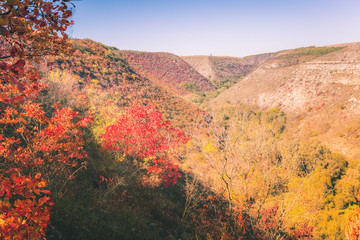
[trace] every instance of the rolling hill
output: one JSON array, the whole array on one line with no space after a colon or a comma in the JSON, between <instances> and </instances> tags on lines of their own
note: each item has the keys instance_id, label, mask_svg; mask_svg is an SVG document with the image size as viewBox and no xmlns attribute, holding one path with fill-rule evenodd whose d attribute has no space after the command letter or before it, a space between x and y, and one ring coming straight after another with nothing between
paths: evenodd
<instances>
[{"instance_id":1,"label":"rolling hill","mask_svg":"<svg viewBox=\"0 0 360 240\"><path fill-rule=\"evenodd\" d=\"M70 39L67 34L75 5L69 0L40 1L30 0L5 0L0 5L0 85L0 239L96 240L158 240L226 240L247 239L262 240L359 239L360 230L360 42L318 47L311 46L239 58L232 57L198 56L181 57L165 52L144 52L121 50L87 39Z\"/></svg>"},{"instance_id":2,"label":"rolling hill","mask_svg":"<svg viewBox=\"0 0 360 240\"><path fill-rule=\"evenodd\" d=\"M310 47L287 50L273 53L250 56L242 58L206 56L179 57L168 53L151 53L128 51L123 51L88 40L75 40L74 45L77 50L72 58L57 58L54 67L70 73L79 77L79 88L84 89L94 88L95 93L105 99L113 99L118 106L124 107L133 104L145 104L152 103L160 107L165 116L178 126L182 126L201 121L206 113L190 103L184 95L195 91L199 91L210 94L215 88L228 83L230 88L211 101L210 105L222 106L226 103L237 104L243 103L250 106L255 106L261 109L269 109L276 106L290 114L296 126L290 130L304 137L317 139L334 150L352 157L360 155L360 146L357 142L357 137L360 133L360 126L357 121L360 111L359 77L360 73L360 43L353 43L322 47Z\"/></svg>"}]
</instances>

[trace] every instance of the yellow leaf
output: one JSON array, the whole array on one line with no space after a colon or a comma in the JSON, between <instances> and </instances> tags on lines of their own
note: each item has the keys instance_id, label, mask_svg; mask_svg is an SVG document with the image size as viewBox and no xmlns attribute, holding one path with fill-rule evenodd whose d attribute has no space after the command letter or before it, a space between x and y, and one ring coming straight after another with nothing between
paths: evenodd
<instances>
[{"instance_id":1,"label":"yellow leaf","mask_svg":"<svg viewBox=\"0 0 360 240\"><path fill-rule=\"evenodd\" d=\"M203 147L204 152L209 153L213 153L217 151L217 150L213 145L212 143L207 143L209 144L205 144Z\"/></svg>"}]
</instances>

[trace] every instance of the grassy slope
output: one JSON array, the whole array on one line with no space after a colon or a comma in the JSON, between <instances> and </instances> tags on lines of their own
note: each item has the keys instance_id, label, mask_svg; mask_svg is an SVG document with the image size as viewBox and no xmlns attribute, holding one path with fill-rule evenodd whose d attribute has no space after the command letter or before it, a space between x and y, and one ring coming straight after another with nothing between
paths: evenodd
<instances>
[{"instance_id":1,"label":"grassy slope","mask_svg":"<svg viewBox=\"0 0 360 240\"><path fill-rule=\"evenodd\" d=\"M272 59L278 55L278 53L267 53L269 54L264 54L249 56L242 58L233 57L209 56L183 56L182 58L192 66L203 75L205 76L213 82L217 89L221 89L222 87L229 88L260 65Z\"/></svg>"}]
</instances>

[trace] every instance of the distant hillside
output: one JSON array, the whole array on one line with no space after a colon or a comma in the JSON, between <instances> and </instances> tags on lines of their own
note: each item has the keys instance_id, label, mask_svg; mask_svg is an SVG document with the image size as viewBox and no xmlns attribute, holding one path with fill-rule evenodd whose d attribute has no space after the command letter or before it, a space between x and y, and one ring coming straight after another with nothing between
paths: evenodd
<instances>
[{"instance_id":1,"label":"distant hillside","mask_svg":"<svg viewBox=\"0 0 360 240\"><path fill-rule=\"evenodd\" d=\"M265 54L250 56L243 58L231 57L209 56L186 56L180 57L184 60L197 70L200 73L212 81L218 89L224 86L229 87L248 74L261 64L272 59L278 55L277 53L268 53L270 54Z\"/></svg>"},{"instance_id":2,"label":"distant hillside","mask_svg":"<svg viewBox=\"0 0 360 240\"><path fill-rule=\"evenodd\" d=\"M319 140L333 149L349 156L360 156L360 146L357 139L360 132L360 127L357 120L360 115L360 43L351 43L334 46L303 48L283 51L274 59L264 64L235 85L217 97L213 103L217 105L229 102L234 104L243 103L250 105L255 105L263 109L267 109L277 106L289 113L297 114L299 134L307 137L311 137Z\"/></svg>"},{"instance_id":3,"label":"distant hillside","mask_svg":"<svg viewBox=\"0 0 360 240\"><path fill-rule=\"evenodd\" d=\"M207 91L214 89L210 81L200 74L192 67L179 57L169 53L153 53L147 52L125 51L121 51L120 54L123 59L138 73L142 76L163 87L180 95L192 92Z\"/></svg>"},{"instance_id":4,"label":"distant hillside","mask_svg":"<svg viewBox=\"0 0 360 240\"><path fill-rule=\"evenodd\" d=\"M264 108L272 107L273 105L280 104L283 109L293 112L300 111L306 111L309 106L315 105L318 101L322 101L326 91L325 86L320 87L320 85L325 85L342 84L346 85L357 84L357 62L356 58L359 53L357 49L358 44L349 44L345 48L339 47L323 47L317 48L313 47L282 51L278 53L277 57L265 63L236 85L219 96L215 101L222 102L226 101L237 102L242 102L255 105ZM327 87L332 88L332 86Z\"/></svg>"},{"instance_id":5,"label":"distant hillside","mask_svg":"<svg viewBox=\"0 0 360 240\"><path fill-rule=\"evenodd\" d=\"M133 105L155 104L164 115L168 119L178 126L182 126L201 121L204 112L185 100L170 93L158 84L154 84L153 82L137 73L135 69L128 65L126 61L122 59L124 53L115 48L106 46L91 40L74 40L73 44L76 51L72 57L57 57L52 67L52 71L59 70L73 75L77 82L76 84L81 91L91 99L96 98L93 102L98 105L100 105L107 101L120 108Z\"/></svg>"}]
</instances>

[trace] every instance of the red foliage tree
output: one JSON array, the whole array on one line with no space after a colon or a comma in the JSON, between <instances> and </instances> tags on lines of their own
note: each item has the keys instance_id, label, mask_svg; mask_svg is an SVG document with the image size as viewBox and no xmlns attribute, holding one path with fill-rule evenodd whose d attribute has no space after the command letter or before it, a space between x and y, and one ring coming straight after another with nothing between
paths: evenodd
<instances>
[{"instance_id":1,"label":"red foliage tree","mask_svg":"<svg viewBox=\"0 0 360 240\"><path fill-rule=\"evenodd\" d=\"M44 237L46 228L49 223L50 211L52 204L51 199L47 196L50 192L44 189L47 185L47 179L55 182L53 178L69 177L70 168L75 167L78 161L86 156L82 149L81 128L88 120L79 119L76 112L69 109L61 109L55 106L55 111L52 117L48 117L39 105L32 100L39 92L42 87L39 82L40 76L37 66L40 62L42 56L72 52L65 32L68 26L72 24L71 18L70 0L5 0L0 2L0 127L0 178L0 239L39 239Z\"/></svg>"},{"instance_id":2,"label":"red foliage tree","mask_svg":"<svg viewBox=\"0 0 360 240\"><path fill-rule=\"evenodd\" d=\"M45 234L45 229L49 223L51 204L50 197L41 196L41 194L49 194L50 192L43 189L47 184L59 194L65 191L64 184L72 177L74 172L81 167L86 154L83 148L84 143L81 130L92 120L88 118L80 118L76 112L68 108L60 108L56 106L52 117L47 117L40 105L29 100L15 106L9 105L4 109L0 107L0 162L2 166L0 174L0 220L1 224L0 238L11 239L28 239L39 238ZM22 177L21 172L27 173L29 177ZM17 174L12 173L14 168L18 169ZM10 177L5 177L11 173ZM35 178L30 177L35 175Z\"/></svg>"},{"instance_id":3,"label":"red foliage tree","mask_svg":"<svg viewBox=\"0 0 360 240\"><path fill-rule=\"evenodd\" d=\"M54 112L52 117L47 117L40 104L35 103L31 101L27 101L15 107L9 106L4 109L0 109L0 125L3 130L0 134L0 157L1 161L11 168L18 167L32 172L36 170L42 172L44 177L51 178L58 176L63 176L70 175L71 167L77 167L80 159L86 158L86 154L83 149L82 128L87 126L91 119L90 117L80 118L76 112L68 108L61 108L57 105L54 106Z\"/></svg>"},{"instance_id":4,"label":"red foliage tree","mask_svg":"<svg viewBox=\"0 0 360 240\"><path fill-rule=\"evenodd\" d=\"M170 160L176 155L175 149L180 145L186 143L188 139L182 130L175 129L170 127L170 122L162 120L162 114L156 111L153 106L142 107L138 106L128 107L126 114L122 114L115 123L107 127L105 132L102 136L104 149L114 152L118 151L132 157L143 164L149 174L154 174L160 178L160 182L167 186L177 184L177 179L181 176L179 172L179 167Z\"/></svg>"}]
</instances>

